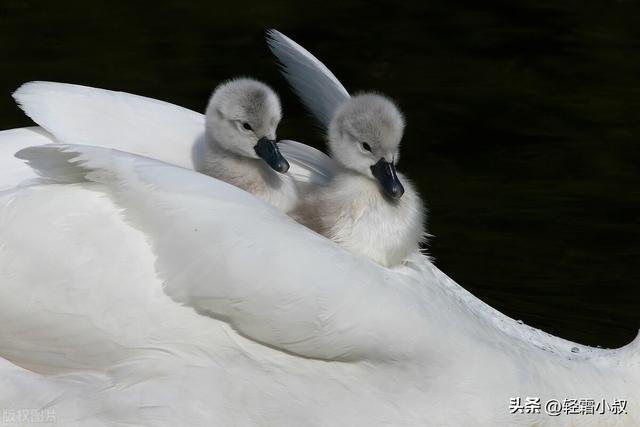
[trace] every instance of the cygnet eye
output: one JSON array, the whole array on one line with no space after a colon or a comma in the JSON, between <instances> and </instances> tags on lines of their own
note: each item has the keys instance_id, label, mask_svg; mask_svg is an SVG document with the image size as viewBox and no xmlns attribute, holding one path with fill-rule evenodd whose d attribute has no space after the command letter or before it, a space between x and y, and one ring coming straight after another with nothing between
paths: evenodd
<instances>
[{"instance_id":1,"label":"cygnet eye","mask_svg":"<svg viewBox=\"0 0 640 427\"><path fill-rule=\"evenodd\" d=\"M249 123L245 122L242 125L245 130L247 130L251 131L252 129L251 125Z\"/></svg>"},{"instance_id":2,"label":"cygnet eye","mask_svg":"<svg viewBox=\"0 0 640 427\"><path fill-rule=\"evenodd\" d=\"M371 146L368 143L364 142L366 143L362 143L362 145L363 149L369 152L373 151L371 150Z\"/></svg>"}]
</instances>

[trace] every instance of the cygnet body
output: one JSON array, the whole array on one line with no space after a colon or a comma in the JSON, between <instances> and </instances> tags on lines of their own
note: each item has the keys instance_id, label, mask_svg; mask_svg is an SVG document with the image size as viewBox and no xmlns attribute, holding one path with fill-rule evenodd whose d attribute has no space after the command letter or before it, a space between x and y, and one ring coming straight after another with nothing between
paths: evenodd
<instances>
[{"instance_id":1,"label":"cygnet body","mask_svg":"<svg viewBox=\"0 0 640 427\"><path fill-rule=\"evenodd\" d=\"M285 175L290 165L281 154L276 144L276 130L281 118L281 107L279 99L275 92L265 84L252 79L241 78L226 82L218 86L211 97L205 115L206 130L205 134L206 142L203 155L198 161L197 167L198 171L217 178L241 188L264 200L284 212L289 212L296 206L298 198L295 183Z\"/></svg>"},{"instance_id":2,"label":"cygnet body","mask_svg":"<svg viewBox=\"0 0 640 427\"><path fill-rule=\"evenodd\" d=\"M328 185L318 187L306 195L294 215L297 220L354 252L361 254L385 266L395 266L420 249L419 245L425 235L424 229L425 211L419 195L409 181L395 170L399 148L404 128L403 116L393 102L378 94L361 94L351 98L338 108L330 124L328 143L331 156L337 164L335 175Z\"/></svg>"}]
</instances>

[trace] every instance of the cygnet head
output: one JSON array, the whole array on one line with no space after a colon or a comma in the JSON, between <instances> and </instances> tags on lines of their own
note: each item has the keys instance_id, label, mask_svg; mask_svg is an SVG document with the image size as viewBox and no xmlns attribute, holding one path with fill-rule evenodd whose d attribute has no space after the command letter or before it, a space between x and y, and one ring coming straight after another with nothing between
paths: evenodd
<instances>
[{"instance_id":1,"label":"cygnet head","mask_svg":"<svg viewBox=\"0 0 640 427\"><path fill-rule=\"evenodd\" d=\"M276 130L281 118L281 105L278 96L270 87L256 80L247 78L239 78L220 84L215 90L209 102L206 112L206 131L211 143L235 155L256 159L261 158L273 169L282 173L286 172L290 166L281 154L276 144Z\"/></svg>"},{"instance_id":2,"label":"cygnet head","mask_svg":"<svg viewBox=\"0 0 640 427\"><path fill-rule=\"evenodd\" d=\"M399 157L399 147L404 131L404 118L394 103L386 97L377 94L365 93L353 97L339 108L333 118L329 128L329 147L333 158L347 169L351 170L377 180L387 196L393 199L398 199L404 194L404 189L397 176L395 166Z\"/></svg>"}]
</instances>

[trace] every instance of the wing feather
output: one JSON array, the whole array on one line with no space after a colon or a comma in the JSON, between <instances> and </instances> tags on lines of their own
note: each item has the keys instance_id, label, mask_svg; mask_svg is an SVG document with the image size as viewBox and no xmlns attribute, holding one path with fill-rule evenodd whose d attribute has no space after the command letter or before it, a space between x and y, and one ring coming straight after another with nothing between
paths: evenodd
<instances>
[{"instance_id":1,"label":"wing feather","mask_svg":"<svg viewBox=\"0 0 640 427\"><path fill-rule=\"evenodd\" d=\"M334 160L322 152L310 146L291 140L278 141L280 149L291 165L289 173L297 182L304 183L309 183L315 185L327 185L335 175L337 166Z\"/></svg>"},{"instance_id":2,"label":"wing feather","mask_svg":"<svg viewBox=\"0 0 640 427\"><path fill-rule=\"evenodd\" d=\"M55 136L58 142L67 143L78 143L113 148L146 156L187 168L194 168L193 154L203 142L204 126L204 115L166 102L127 93L70 84L52 82L34 81L22 85L13 95L15 99L26 114L38 124Z\"/></svg>"},{"instance_id":3,"label":"wing feather","mask_svg":"<svg viewBox=\"0 0 640 427\"><path fill-rule=\"evenodd\" d=\"M420 322L418 311L408 307L398 288L388 286L391 272L363 257L356 256L327 239L314 233L248 193L221 181L158 161L104 148L66 145L50 145L24 149L17 155L26 160L44 176L80 177L77 168L86 169L84 178L104 185L104 190L118 204L129 223L147 235L157 259L156 268L165 290L174 300L191 306L199 312L226 321L243 335L261 343L306 357L341 361L405 357L415 350L417 337L410 334L397 334L398 330L411 330L411 325ZM72 163L67 169L50 160L57 155Z\"/></svg>"},{"instance_id":4,"label":"wing feather","mask_svg":"<svg viewBox=\"0 0 640 427\"><path fill-rule=\"evenodd\" d=\"M307 50L277 30L272 29L267 32L267 43L273 54L277 57L281 64L283 73L287 80L306 107L313 115L324 129L328 129L331 120L337 108L350 97L348 92L332 72L321 62Z\"/></svg>"}]
</instances>

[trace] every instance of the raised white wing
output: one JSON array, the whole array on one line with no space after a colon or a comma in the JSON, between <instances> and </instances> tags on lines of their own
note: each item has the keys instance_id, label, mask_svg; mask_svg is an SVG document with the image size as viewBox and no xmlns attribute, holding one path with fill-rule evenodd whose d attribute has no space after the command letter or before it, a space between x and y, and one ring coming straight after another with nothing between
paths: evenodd
<instances>
[{"instance_id":1,"label":"raised white wing","mask_svg":"<svg viewBox=\"0 0 640 427\"><path fill-rule=\"evenodd\" d=\"M51 145L24 149L17 154L43 175L59 182L68 182L83 176L88 180L102 184L103 188L122 208L127 221L146 234L157 259L155 265L166 292L175 299L214 317L224 319L242 334L270 346L307 357L334 360L385 359L391 357L403 357L417 349L416 343L423 339L411 333L411 325L422 322L420 311L407 306L407 298L400 296L407 288L390 286L392 272L364 258L353 255L329 240L314 233L244 191L225 183L191 171L126 153L95 147Z\"/></svg>"},{"instance_id":2,"label":"raised white wing","mask_svg":"<svg viewBox=\"0 0 640 427\"><path fill-rule=\"evenodd\" d=\"M272 29L267 32L267 43L273 53L279 60L282 66L282 72L299 97L307 108L324 128L328 129L331 120L337 108L350 97L349 93L331 71L320 61L304 48L277 30Z\"/></svg>"},{"instance_id":3,"label":"raised white wing","mask_svg":"<svg viewBox=\"0 0 640 427\"><path fill-rule=\"evenodd\" d=\"M279 141L279 148L290 164L290 168L288 172L297 182L304 183L309 183L315 185L327 185L335 175L337 166L334 160L322 152L310 146L290 140Z\"/></svg>"},{"instance_id":4,"label":"raised white wing","mask_svg":"<svg viewBox=\"0 0 640 427\"><path fill-rule=\"evenodd\" d=\"M112 148L145 156L190 169L195 169L204 143L204 116L191 110L156 100L126 93L69 84L49 82L31 82L23 85L13 95L23 109L33 120L51 133L35 130L13 130L0 132L0 155L0 167L4 159L13 159L11 154L26 146L22 141L32 140L31 145L55 142L74 143ZM332 177L334 168L332 161L325 155L312 147L286 140L282 149L291 164L290 175L301 183L324 184ZM11 168L28 170L23 164L9 163ZM39 141L31 136L35 133L43 134ZM14 178L4 186L6 187L16 182ZM10 175L0 171L0 177ZM4 187L0 179L0 190Z\"/></svg>"},{"instance_id":5,"label":"raised white wing","mask_svg":"<svg viewBox=\"0 0 640 427\"><path fill-rule=\"evenodd\" d=\"M34 81L24 84L12 95L28 116L45 129L55 136L58 142L67 143L71 142L113 148L154 158L187 168L194 168L194 158L204 142L204 115L166 102L131 94L70 84Z\"/></svg>"}]
</instances>

